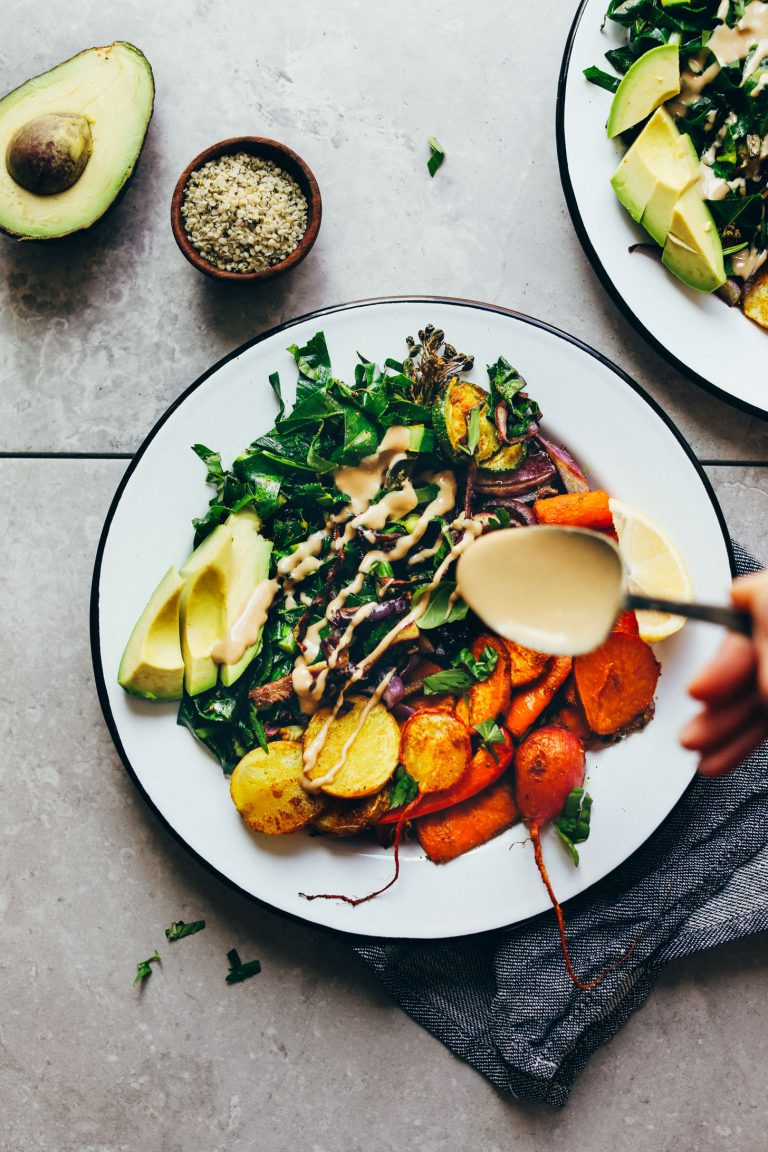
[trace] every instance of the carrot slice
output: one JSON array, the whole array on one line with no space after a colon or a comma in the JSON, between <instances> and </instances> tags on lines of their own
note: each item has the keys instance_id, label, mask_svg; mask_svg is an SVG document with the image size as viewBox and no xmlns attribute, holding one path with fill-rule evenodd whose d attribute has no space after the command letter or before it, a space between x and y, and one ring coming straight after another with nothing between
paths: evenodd
<instances>
[{"instance_id":1,"label":"carrot slice","mask_svg":"<svg viewBox=\"0 0 768 1152\"><path fill-rule=\"evenodd\" d=\"M626 634L635 635L639 635L639 628L636 616L634 611L629 610L621 613L614 625L612 631Z\"/></svg>"},{"instance_id":2,"label":"carrot slice","mask_svg":"<svg viewBox=\"0 0 768 1152\"><path fill-rule=\"evenodd\" d=\"M520 737L540 717L570 673L573 661L570 657L553 657L542 677L513 696L507 716L507 726L513 737Z\"/></svg>"},{"instance_id":3,"label":"carrot slice","mask_svg":"<svg viewBox=\"0 0 768 1152\"><path fill-rule=\"evenodd\" d=\"M410 810L414 817L440 811L458 804L470 798L497 781L507 769L512 759L513 745L509 735L502 729L505 742L492 745L493 754L484 747L479 748L473 757L467 771L455 785L441 791L418 796ZM401 806L389 810L378 820L377 827L396 824L403 810Z\"/></svg>"},{"instance_id":4,"label":"carrot slice","mask_svg":"<svg viewBox=\"0 0 768 1152\"><path fill-rule=\"evenodd\" d=\"M446 811L423 817L416 822L417 833L422 847L431 861L438 864L448 862L495 837L513 825L519 818L510 780L503 779L477 795Z\"/></svg>"},{"instance_id":5,"label":"carrot slice","mask_svg":"<svg viewBox=\"0 0 768 1152\"><path fill-rule=\"evenodd\" d=\"M548 655L522 646L510 640L504 641L510 661L510 681L513 689L531 682L539 677L544 671L549 659Z\"/></svg>"},{"instance_id":6,"label":"carrot slice","mask_svg":"<svg viewBox=\"0 0 768 1152\"><path fill-rule=\"evenodd\" d=\"M534 501L534 511L539 524L567 525L588 528L611 528L613 524L608 493L602 490L596 490L585 492L571 493Z\"/></svg>"},{"instance_id":7,"label":"carrot slice","mask_svg":"<svg viewBox=\"0 0 768 1152\"><path fill-rule=\"evenodd\" d=\"M420 792L429 793L449 788L457 783L467 771L471 758L470 734L466 725L454 716L439 712L417 712L408 719L402 733L400 749L400 760L404 769L416 782Z\"/></svg>"},{"instance_id":8,"label":"carrot slice","mask_svg":"<svg viewBox=\"0 0 768 1152\"><path fill-rule=\"evenodd\" d=\"M505 642L498 636L486 633L477 637L470 647L473 655L477 660L486 647L490 647L498 654L498 660L493 672L486 680L478 682L469 689L466 699L462 698L456 706L456 716L470 727L488 720L494 720L505 713L509 706L511 689L509 671L510 661Z\"/></svg>"},{"instance_id":9,"label":"carrot slice","mask_svg":"<svg viewBox=\"0 0 768 1152\"><path fill-rule=\"evenodd\" d=\"M600 647L593 652L576 658L574 662L575 681L588 724L599 735L610 735L619 731L648 709L653 700L660 672L660 667L651 648L638 636L614 631Z\"/></svg>"}]
</instances>

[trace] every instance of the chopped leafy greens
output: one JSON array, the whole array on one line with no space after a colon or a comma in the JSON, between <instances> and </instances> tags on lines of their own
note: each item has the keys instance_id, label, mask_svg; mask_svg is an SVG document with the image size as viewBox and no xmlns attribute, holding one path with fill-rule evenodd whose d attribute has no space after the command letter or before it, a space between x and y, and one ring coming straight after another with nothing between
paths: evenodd
<instances>
[{"instance_id":1,"label":"chopped leafy greens","mask_svg":"<svg viewBox=\"0 0 768 1152\"><path fill-rule=\"evenodd\" d=\"M416 782L401 765L398 765L393 776L393 785L390 800L390 808L395 808L403 806L413 801L418 793L418 787Z\"/></svg>"},{"instance_id":2,"label":"chopped leafy greens","mask_svg":"<svg viewBox=\"0 0 768 1152\"><path fill-rule=\"evenodd\" d=\"M428 145L430 149L430 155L427 164L428 169L431 177L433 177L442 164L445 158L445 153L435 136L428 137Z\"/></svg>"},{"instance_id":3,"label":"chopped leafy greens","mask_svg":"<svg viewBox=\"0 0 768 1152\"><path fill-rule=\"evenodd\" d=\"M444 581L431 593L428 606L424 614L418 619L418 626L420 630L429 630L462 620L468 615L468 605L459 597L452 599L456 591L456 583L451 581ZM424 590L418 589L414 595L413 604L417 604Z\"/></svg>"},{"instance_id":4,"label":"chopped leafy greens","mask_svg":"<svg viewBox=\"0 0 768 1152\"><path fill-rule=\"evenodd\" d=\"M134 981L134 985L142 983L146 979L152 974L151 964L160 961L161 957L157 949L153 955L142 961L137 964L137 972Z\"/></svg>"},{"instance_id":5,"label":"chopped leafy greens","mask_svg":"<svg viewBox=\"0 0 768 1152\"><path fill-rule=\"evenodd\" d=\"M227 983L231 984L241 982L261 972L261 966L260 961L256 960L246 962L242 962L236 949L232 949L227 953L227 957L229 965L229 970L225 978Z\"/></svg>"},{"instance_id":6,"label":"chopped leafy greens","mask_svg":"<svg viewBox=\"0 0 768 1152\"><path fill-rule=\"evenodd\" d=\"M453 662L451 669L427 676L424 680L424 690L426 695L445 693L462 693L478 682L486 680L492 675L498 661L498 653L490 645L486 645L477 659L468 648L462 648Z\"/></svg>"},{"instance_id":7,"label":"chopped leafy greens","mask_svg":"<svg viewBox=\"0 0 768 1152\"><path fill-rule=\"evenodd\" d=\"M170 926L165 929L165 934L168 941L175 941L194 934L204 929L206 925L205 919L188 923L181 920L177 922L172 922Z\"/></svg>"},{"instance_id":8,"label":"chopped leafy greens","mask_svg":"<svg viewBox=\"0 0 768 1152\"><path fill-rule=\"evenodd\" d=\"M586 841L589 837L592 800L584 788L575 788L570 793L561 814L554 822L554 826L560 838L565 845L575 865L579 864L579 855L575 845Z\"/></svg>"},{"instance_id":9,"label":"chopped leafy greens","mask_svg":"<svg viewBox=\"0 0 768 1152\"><path fill-rule=\"evenodd\" d=\"M584 76L592 83L611 92L615 92L618 88L620 83L620 78L612 75L595 66L591 66L584 70Z\"/></svg>"}]
</instances>

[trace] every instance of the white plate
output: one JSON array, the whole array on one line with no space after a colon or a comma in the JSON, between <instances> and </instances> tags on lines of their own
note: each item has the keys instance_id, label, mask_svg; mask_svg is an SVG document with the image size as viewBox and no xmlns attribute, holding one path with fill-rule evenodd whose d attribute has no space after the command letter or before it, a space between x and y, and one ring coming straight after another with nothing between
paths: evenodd
<instances>
[{"instance_id":1,"label":"white plate","mask_svg":"<svg viewBox=\"0 0 768 1152\"><path fill-rule=\"evenodd\" d=\"M186 846L215 871L244 892L290 914L330 927L367 935L422 938L456 936L511 924L550 906L521 826L443 867L429 863L415 844L405 846L400 880L389 892L357 908L330 901L305 902L298 892L340 892L359 895L377 888L392 875L392 853L372 844L298 835L271 838L248 833L230 800L227 780L212 757L175 723L176 707L136 701L115 683L119 659L134 622L166 567L183 562L191 547L190 519L204 511L210 494L202 465L189 446L200 441L222 452L225 464L272 424L277 409L267 376L278 369L290 403L296 367L285 347L325 330L335 372L350 379L358 350L377 361L404 353L406 337L431 322L444 329L451 343L476 357L474 379L484 380L484 366L503 354L524 374L545 415L545 433L568 445L598 484L657 519L677 541L687 561L700 599L723 599L732 574L721 515L706 480L681 437L639 388L601 357L573 339L522 316L479 304L423 298L361 302L304 317L245 346L192 385L151 431L125 476L108 515L97 556L92 596L92 644L96 677L104 714L124 763L146 798ZM684 691L687 680L713 652L720 638L717 630L691 624L662 648L663 671L656 718L645 731L588 757L588 782L594 801L593 830L575 869L551 832L545 835L544 851L556 891L563 900L585 889L627 858L664 819L691 780L695 762L677 746L676 734L692 709Z\"/></svg>"},{"instance_id":2,"label":"white plate","mask_svg":"<svg viewBox=\"0 0 768 1152\"><path fill-rule=\"evenodd\" d=\"M608 140L605 129L612 94L586 81L582 71L592 64L612 73L603 53L626 42L623 28L608 19L602 32L606 0L584 0L573 24L564 55L559 84L557 114L557 144L561 178L574 226L586 253L606 289L631 323L671 362L698 383L740 407L762 414L768 413L768 333L749 321L738 308L729 309L717 296L703 294L683 285L658 262L642 253L629 253L630 245L651 239L618 202L609 181L625 149L620 140Z\"/></svg>"}]
</instances>

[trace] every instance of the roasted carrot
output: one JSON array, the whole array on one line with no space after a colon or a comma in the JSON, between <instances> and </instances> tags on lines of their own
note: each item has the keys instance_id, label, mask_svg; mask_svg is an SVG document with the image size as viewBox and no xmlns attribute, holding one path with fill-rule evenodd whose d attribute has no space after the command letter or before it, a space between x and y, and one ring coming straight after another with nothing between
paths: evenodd
<instances>
[{"instance_id":1,"label":"roasted carrot","mask_svg":"<svg viewBox=\"0 0 768 1152\"><path fill-rule=\"evenodd\" d=\"M612 527L613 523L609 505L609 494L602 490L571 493L534 501L534 511L539 524L564 525L595 529Z\"/></svg>"},{"instance_id":2,"label":"roasted carrot","mask_svg":"<svg viewBox=\"0 0 768 1152\"><path fill-rule=\"evenodd\" d=\"M575 682L588 724L593 731L601 735L611 735L621 730L649 708L652 703L660 671L660 667L651 648L639 636L614 631L598 649L586 655L577 657L574 662Z\"/></svg>"},{"instance_id":3,"label":"roasted carrot","mask_svg":"<svg viewBox=\"0 0 768 1152\"><path fill-rule=\"evenodd\" d=\"M514 737L521 737L541 715L571 671L572 661L571 657L553 657L543 675L531 684L523 688L512 697L507 717L507 727Z\"/></svg>"},{"instance_id":4,"label":"roasted carrot","mask_svg":"<svg viewBox=\"0 0 768 1152\"><path fill-rule=\"evenodd\" d=\"M404 769L416 782L420 792L429 793L449 788L458 783L467 771L471 758L470 734L466 725L455 716L439 712L425 711L416 713L408 719L402 732L400 748L400 760Z\"/></svg>"},{"instance_id":5,"label":"roasted carrot","mask_svg":"<svg viewBox=\"0 0 768 1152\"><path fill-rule=\"evenodd\" d=\"M494 720L506 713L510 702L510 678L509 673L510 661L505 642L498 636L488 633L483 633L475 639L471 646L472 655L478 659L486 647L491 647L498 655L497 663L490 677L473 685L469 690L466 697L459 700L455 710L456 715L470 727L488 720Z\"/></svg>"},{"instance_id":6,"label":"roasted carrot","mask_svg":"<svg viewBox=\"0 0 768 1152\"><path fill-rule=\"evenodd\" d=\"M622 633L633 635L639 635L639 630L638 623L634 611L629 610L621 613L614 625L612 631Z\"/></svg>"},{"instance_id":7,"label":"roasted carrot","mask_svg":"<svg viewBox=\"0 0 768 1152\"><path fill-rule=\"evenodd\" d=\"M544 671L549 659L547 655L517 644L510 640L503 640L510 660L510 682L513 689L531 682L539 677Z\"/></svg>"},{"instance_id":8,"label":"roasted carrot","mask_svg":"<svg viewBox=\"0 0 768 1152\"><path fill-rule=\"evenodd\" d=\"M484 843L512 826L519 819L511 782L507 779L503 779L475 796L445 811L425 816L416 822L417 833L422 847L431 861L435 863L446 863Z\"/></svg>"},{"instance_id":9,"label":"roasted carrot","mask_svg":"<svg viewBox=\"0 0 768 1152\"><path fill-rule=\"evenodd\" d=\"M513 745L509 735L502 729L505 742L492 745L493 753L481 746L471 760L468 770L456 785L438 792L419 795L409 810L414 817L444 810L465 801L497 781L507 769L512 759ZM377 827L396 824L403 810L402 806L395 809L391 809L378 820Z\"/></svg>"}]
</instances>

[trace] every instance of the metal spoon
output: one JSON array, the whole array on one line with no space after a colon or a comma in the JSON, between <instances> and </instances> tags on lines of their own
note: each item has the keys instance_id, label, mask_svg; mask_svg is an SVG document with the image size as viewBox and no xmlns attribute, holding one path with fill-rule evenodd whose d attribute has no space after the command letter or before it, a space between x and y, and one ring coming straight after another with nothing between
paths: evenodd
<instances>
[{"instance_id":1,"label":"metal spoon","mask_svg":"<svg viewBox=\"0 0 768 1152\"><path fill-rule=\"evenodd\" d=\"M653 610L715 623L748 636L753 632L751 615L733 608L680 602L638 594L628 590L628 572L616 543L603 534L583 529L544 525L496 531L478 539L459 559L456 577L460 595L479 617L498 634L523 645L546 653L575 656L593 650L607 637L620 613L627 609Z\"/></svg>"}]
</instances>

